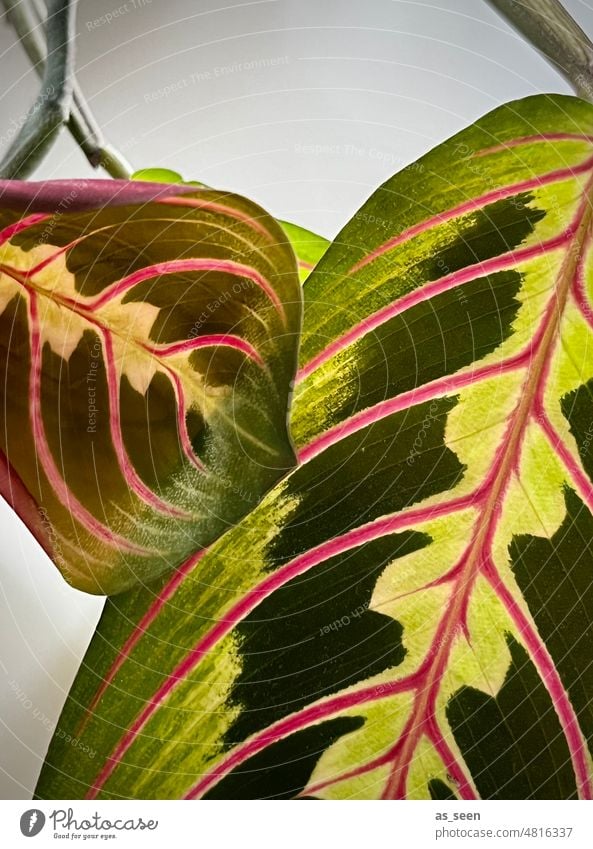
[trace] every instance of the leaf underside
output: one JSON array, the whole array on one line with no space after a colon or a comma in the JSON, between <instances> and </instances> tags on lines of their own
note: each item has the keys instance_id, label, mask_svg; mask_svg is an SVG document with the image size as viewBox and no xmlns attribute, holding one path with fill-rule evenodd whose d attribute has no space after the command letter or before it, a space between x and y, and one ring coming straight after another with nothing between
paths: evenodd
<instances>
[{"instance_id":1,"label":"leaf underside","mask_svg":"<svg viewBox=\"0 0 593 849\"><path fill-rule=\"evenodd\" d=\"M255 204L233 195L209 189L98 181L0 185L0 365L2 375L0 446L5 471L2 492L36 533L71 584L87 591L112 594L176 568L233 525L295 461L287 426L287 409L300 328L301 294L294 254L281 227Z\"/></svg>"},{"instance_id":2,"label":"leaf underside","mask_svg":"<svg viewBox=\"0 0 593 849\"><path fill-rule=\"evenodd\" d=\"M301 464L266 495L258 507L210 548L191 568L151 587L110 599L63 713L37 788L38 798L520 798L591 798L593 726L593 277L590 234L593 181L593 107L573 98L546 95L510 104L490 114L381 186L339 235L305 284L305 321L291 421Z\"/></svg>"}]
</instances>

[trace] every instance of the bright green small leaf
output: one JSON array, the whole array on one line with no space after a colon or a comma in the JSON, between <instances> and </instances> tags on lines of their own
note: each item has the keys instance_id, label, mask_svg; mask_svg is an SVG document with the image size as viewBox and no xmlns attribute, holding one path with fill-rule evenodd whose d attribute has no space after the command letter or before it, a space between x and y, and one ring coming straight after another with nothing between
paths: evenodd
<instances>
[{"instance_id":1,"label":"bright green small leaf","mask_svg":"<svg viewBox=\"0 0 593 849\"><path fill-rule=\"evenodd\" d=\"M185 182L182 176L178 173L170 169L162 168L145 168L137 171L132 174L130 179L137 181L153 182L173 184Z\"/></svg>"},{"instance_id":2,"label":"bright green small leaf","mask_svg":"<svg viewBox=\"0 0 593 849\"><path fill-rule=\"evenodd\" d=\"M331 243L326 239L300 226L283 221L279 221L281 225L288 236L297 257L300 278L303 283L306 280L328 248Z\"/></svg>"}]
</instances>

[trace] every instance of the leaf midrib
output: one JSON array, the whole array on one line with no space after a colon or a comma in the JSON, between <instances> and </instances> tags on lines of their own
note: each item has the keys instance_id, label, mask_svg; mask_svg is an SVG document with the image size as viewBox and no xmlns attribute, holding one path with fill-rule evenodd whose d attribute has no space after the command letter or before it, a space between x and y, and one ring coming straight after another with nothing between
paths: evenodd
<instances>
[{"instance_id":1,"label":"leaf midrib","mask_svg":"<svg viewBox=\"0 0 593 849\"><path fill-rule=\"evenodd\" d=\"M392 798L397 794L400 775L410 763L417 744L423 733L422 719L432 715L442 676L454 640L477 578L482 569L483 555L490 545L501 510L501 504L520 450L525 430L533 414L538 389L545 377L550 355L557 338L561 319L567 302L572 282L577 271L580 255L593 219L593 177L585 188L580 220L557 277L557 284L551 296L550 316L545 318L547 325L521 391L521 399L512 416L508 436L503 437L503 450L499 460L495 455L494 462L500 465L488 496L481 507L476 530L466 562L461 570L451 594L452 603L445 614L444 632L422 688L418 690L409 725L416 733L408 735L393 765L384 793L384 798ZM580 250L570 250L575 244Z\"/></svg>"}]
</instances>

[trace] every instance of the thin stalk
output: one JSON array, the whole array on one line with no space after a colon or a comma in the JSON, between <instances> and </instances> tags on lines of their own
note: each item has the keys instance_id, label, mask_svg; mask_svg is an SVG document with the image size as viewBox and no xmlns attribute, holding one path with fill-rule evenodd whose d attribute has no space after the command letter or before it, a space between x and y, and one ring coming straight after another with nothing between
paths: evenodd
<instances>
[{"instance_id":1,"label":"thin stalk","mask_svg":"<svg viewBox=\"0 0 593 849\"><path fill-rule=\"evenodd\" d=\"M133 170L123 155L107 142L93 114L73 73L72 78L72 101L66 123L71 135L80 147L93 168L101 167L114 178L128 179ZM39 75L43 76L46 59L46 46L42 35L45 18L42 4L34 0L31 8L26 0L2 0L7 16L32 64Z\"/></svg>"},{"instance_id":2,"label":"thin stalk","mask_svg":"<svg viewBox=\"0 0 593 849\"><path fill-rule=\"evenodd\" d=\"M72 96L74 28L73 6L69 0L48 0L48 13L45 28L47 48L47 55L38 96L22 124L16 137L0 162L0 176L11 179L27 177L54 142L57 135L69 116Z\"/></svg>"},{"instance_id":3,"label":"thin stalk","mask_svg":"<svg viewBox=\"0 0 593 849\"><path fill-rule=\"evenodd\" d=\"M537 49L550 61L572 86L576 94L586 100L593 102L593 44L559 0L487 0L504 17Z\"/></svg>"},{"instance_id":4,"label":"thin stalk","mask_svg":"<svg viewBox=\"0 0 593 849\"><path fill-rule=\"evenodd\" d=\"M85 154L90 164L95 168L100 166L115 178L128 179L133 171L131 166L121 153L107 142L101 129L74 74L73 87L73 103L71 117L68 126L71 133ZM44 17L43 5L41 0L31 0L32 9L38 23L43 23Z\"/></svg>"}]
</instances>

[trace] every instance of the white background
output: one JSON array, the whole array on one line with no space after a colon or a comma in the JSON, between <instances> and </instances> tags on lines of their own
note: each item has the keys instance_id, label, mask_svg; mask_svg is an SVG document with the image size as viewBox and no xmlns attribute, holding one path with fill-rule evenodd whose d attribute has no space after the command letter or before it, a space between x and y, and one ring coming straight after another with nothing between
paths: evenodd
<instances>
[{"instance_id":1,"label":"white background","mask_svg":"<svg viewBox=\"0 0 593 849\"><path fill-rule=\"evenodd\" d=\"M178 170L186 177L248 194L280 218L294 220L331 238L382 180L501 102L542 91L569 92L562 79L481 0L271 0L223 5L223 0L129 0L81 0L78 13L77 64L80 82L107 136L125 153L135 168L157 165ZM0 505L0 798L30 798L57 717L98 618L103 601L70 589L4 503ZM0 144L7 139L11 121L19 122L35 95L37 79L6 23L0 27ZM35 174L39 178L88 176L92 170L66 133ZM593 35L593 5L587 1L565 0L565 4L589 34ZM95 25L95 20L117 9L123 10L112 22Z\"/></svg>"},{"instance_id":2,"label":"white background","mask_svg":"<svg viewBox=\"0 0 593 849\"><path fill-rule=\"evenodd\" d=\"M522 801L411 801L397 804L396 817L393 806L376 801L361 801L341 804L338 818L332 805L300 804L296 818L294 802L275 800L262 801L236 800L232 802L234 816L228 817L228 801L212 801L197 808L182 801L112 801L60 803L34 803L46 816L46 824L33 843L19 831L20 818L30 806L9 801L1 802L3 846L9 849L34 845L38 849L60 845L54 836L54 818L57 836L64 837L68 806L72 808L70 841L78 834L78 845L93 845L84 840L85 832L90 838L98 832L77 829L75 824L98 813L102 820L158 820L155 830L108 832L118 840L108 844L120 849L150 849L167 845L195 848L198 834L210 844L225 847L240 845L262 849L301 849L305 845L319 846L328 843L341 849L359 849L373 841L395 847L412 845L415 849L521 849L532 847L539 849L590 849L593 801L565 801L533 800L527 805Z\"/></svg>"}]
</instances>

